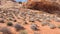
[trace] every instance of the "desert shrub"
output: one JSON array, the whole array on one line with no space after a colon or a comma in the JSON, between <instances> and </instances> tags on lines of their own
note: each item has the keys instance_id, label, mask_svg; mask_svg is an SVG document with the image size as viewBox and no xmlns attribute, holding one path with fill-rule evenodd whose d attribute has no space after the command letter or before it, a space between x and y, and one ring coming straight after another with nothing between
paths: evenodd
<instances>
[{"instance_id":1,"label":"desert shrub","mask_svg":"<svg viewBox=\"0 0 60 34\"><path fill-rule=\"evenodd\" d=\"M46 22L42 22L42 26L44 26L50 23Z\"/></svg>"},{"instance_id":2,"label":"desert shrub","mask_svg":"<svg viewBox=\"0 0 60 34\"><path fill-rule=\"evenodd\" d=\"M51 24L47 25L52 29L55 29L57 27L55 25Z\"/></svg>"},{"instance_id":3,"label":"desert shrub","mask_svg":"<svg viewBox=\"0 0 60 34\"><path fill-rule=\"evenodd\" d=\"M31 24L31 29L36 31L38 30L40 29L38 29L36 24Z\"/></svg>"},{"instance_id":4,"label":"desert shrub","mask_svg":"<svg viewBox=\"0 0 60 34\"><path fill-rule=\"evenodd\" d=\"M29 33L25 30L23 30L19 33L22 34L27 34Z\"/></svg>"},{"instance_id":5,"label":"desert shrub","mask_svg":"<svg viewBox=\"0 0 60 34\"><path fill-rule=\"evenodd\" d=\"M16 25L13 27L15 27L17 31L26 29L22 26L18 24L14 24Z\"/></svg>"},{"instance_id":6,"label":"desert shrub","mask_svg":"<svg viewBox=\"0 0 60 34\"><path fill-rule=\"evenodd\" d=\"M1 21L0 19L0 23L4 23L4 22L3 18Z\"/></svg>"},{"instance_id":7,"label":"desert shrub","mask_svg":"<svg viewBox=\"0 0 60 34\"><path fill-rule=\"evenodd\" d=\"M58 25L59 30L60 29L60 25Z\"/></svg>"},{"instance_id":8,"label":"desert shrub","mask_svg":"<svg viewBox=\"0 0 60 34\"><path fill-rule=\"evenodd\" d=\"M8 26L12 26L14 24L12 22L8 22L7 24Z\"/></svg>"},{"instance_id":9,"label":"desert shrub","mask_svg":"<svg viewBox=\"0 0 60 34\"><path fill-rule=\"evenodd\" d=\"M3 34L12 34L8 28L4 27L0 30L0 32L3 32Z\"/></svg>"}]
</instances>

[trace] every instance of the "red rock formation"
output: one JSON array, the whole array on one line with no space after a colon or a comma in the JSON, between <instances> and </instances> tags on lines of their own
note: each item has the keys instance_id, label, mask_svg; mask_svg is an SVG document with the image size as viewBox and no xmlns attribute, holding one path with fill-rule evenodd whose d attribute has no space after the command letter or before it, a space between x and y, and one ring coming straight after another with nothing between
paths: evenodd
<instances>
[{"instance_id":1,"label":"red rock formation","mask_svg":"<svg viewBox=\"0 0 60 34\"><path fill-rule=\"evenodd\" d=\"M28 2L24 4L26 8L32 9L39 10L51 13L56 13L55 12L56 11L60 11L59 5L60 6L58 3L55 3L43 0L40 1L28 0ZM52 12L52 11L53 11L53 12Z\"/></svg>"}]
</instances>

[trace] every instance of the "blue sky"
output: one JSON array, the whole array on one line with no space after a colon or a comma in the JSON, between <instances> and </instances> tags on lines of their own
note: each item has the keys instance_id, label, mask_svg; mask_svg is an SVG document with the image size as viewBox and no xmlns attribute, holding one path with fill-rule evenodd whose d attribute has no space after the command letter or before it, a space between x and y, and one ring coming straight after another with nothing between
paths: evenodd
<instances>
[{"instance_id":1,"label":"blue sky","mask_svg":"<svg viewBox=\"0 0 60 34\"><path fill-rule=\"evenodd\" d=\"M27 2L27 0L14 0L17 2Z\"/></svg>"}]
</instances>

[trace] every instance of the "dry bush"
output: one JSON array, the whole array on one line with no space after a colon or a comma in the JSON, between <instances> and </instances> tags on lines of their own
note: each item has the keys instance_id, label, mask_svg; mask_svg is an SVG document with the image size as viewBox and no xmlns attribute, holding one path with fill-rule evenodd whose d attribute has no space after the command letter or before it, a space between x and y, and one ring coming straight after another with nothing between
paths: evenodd
<instances>
[{"instance_id":1,"label":"dry bush","mask_svg":"<svg viewBox=\"0 0 60 34\"><path fill-rule=\"evenodd\" d=\"M7 25L8 26L13 26L13 23L12 22L8 22Z\"/></svg>"},{"instance_id":2,"label":"dry bush","mask_svg":"<svg viewBox=\"0 0 60 34\"><path fill-rule=\"evenodd\" d=\"M35 24L31 24L30 28L35 31L38 31L39 30L37 25Z\"/></svg>"},{"instance_id":3,"label":"dry bush","mask_svg":"<svg viewBox=\"0 0 60 34\"><path fill-rule=\"evenodd\" d=\"M12 34L10 30L8 28L4 27L0 30L0 32L3 32L3 34Z\"/></svg>"},{"instance_id":4,"label":"dry bush","mask_svg":"<svg viewBox=\"0 0 60 34\"><path fill-rule=\"evenodd\" d=\"M47 25L51 28L49 29L55 29L57 27L53 24L52 24Z\"/></svg>"},{"instance_id":5,"label":"dry bush","mask_svg":"<svg viewBox=\"0 0 60 34\"><path fill-rule=\"evenodd\" d=\"M23 30L19 33L22 34L27 34L29 33L25 30Z\"/></svg>"},{"instance_id":6,"label":"dry bush","mask_svg":"<svg viewBox=\"0 0 60 34\"><path fill-rule=\"evenodd\" d=\"M15 27L17 31L26 29L22 26L18 24L14 24L16 25L13 27Z\"/></svg>"}]
</instances>

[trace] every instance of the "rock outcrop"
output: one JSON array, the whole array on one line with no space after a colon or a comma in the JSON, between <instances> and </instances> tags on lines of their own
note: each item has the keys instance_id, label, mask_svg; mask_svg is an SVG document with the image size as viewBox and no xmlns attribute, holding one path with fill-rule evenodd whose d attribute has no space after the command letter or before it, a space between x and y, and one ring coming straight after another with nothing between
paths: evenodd
<instances>
[{"instance_id":1,"label":"rock outcrop","mask_svg":"<svg viewBox=\"0 0 60 34\"><path fill-rule=\"evenodd\" d=\"M24 4L25 7L31 9L38 10L50 13L55 13L60 14L60 4L55 1L56 2L54 2L47 0L39 0L41 1L37 0L39 1L32 0L28 0L28 2Z\"/></svg>"}]
</instances>

